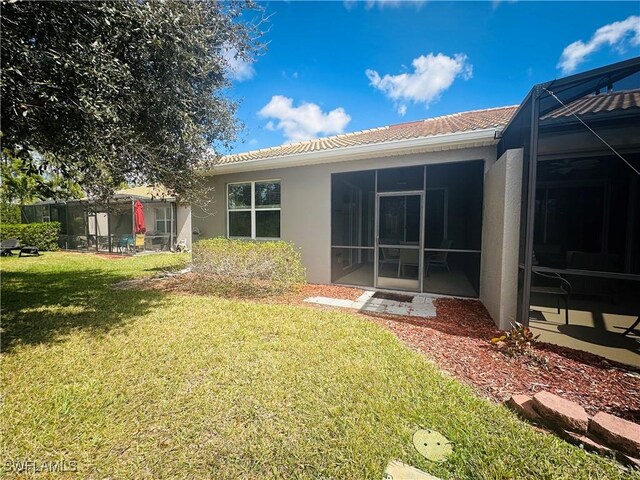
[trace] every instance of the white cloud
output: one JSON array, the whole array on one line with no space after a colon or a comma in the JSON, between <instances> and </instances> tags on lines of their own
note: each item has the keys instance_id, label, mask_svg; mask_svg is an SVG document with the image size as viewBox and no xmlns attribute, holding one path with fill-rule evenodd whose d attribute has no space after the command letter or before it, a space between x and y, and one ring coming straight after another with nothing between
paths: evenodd
<instances>
[{"instance_id":1,"label":"white cloud","mask_svg":"<svg viewBox=\"0 0 640 480\"><path fill-rule=\"evenodd\" d=\"M299 77L299 73L298 71L294 71L289 74L286 70L282 70L281 73L282 78L287 79L285 80L292 79L297 80Z\"/></svg>"},{"instance_id":2,"label":"white cloud","mask_svg":"<svg viewBox=\"0 0 640 480\"><path fill-rule=\"evenodd\" d=\"M369 69L365 72L370 81L371 85L381 91L388 97L396 102L396 109L400 115L404 115L406 111L406 102L423 103L427 108L431 102L438 99L443 92L449 88L458 76L466 80L472 77L472 65L467 62L467 56L463 54L456 54L452 57L440 53L436 54L430 53L425 56L420 56L412 61L414 72L395 75L386 74L382 78L377 71Z\"/></svg>"},{"instance_id":3,"label":"white cloud","mask_svg":"<svg viewBox=\"0 0 640 480\"><path fill-rule=\"evenodd\" d=\"M226 63L229 76L236 81L243 81L248 80L254 77L256 73L252 63L240 57L236 49L231 47L223 49L223 57Z\"/></svg>"},{"instance_id":4,"label":"white cloud","mask_svg":"<svg viewBox=\"0 0 640 480\"><path fill-rule=\"evenodd\" d=\"M385 8L397 8L403 6L412 6L416 8L416 10L420 10L422 6L426 3L426 0L355 0L343 0L343 6L349 11L356 7L359 4L363 4L366 10L370 10L376 7L381 10Z\"/></svg>"},{"instance_id":5,"label":"white cloud","mask_svg":"<svg viewBox=\"0 0 640 480\"><path fill-rule=\"evenodd\" d=\"M492 0L492 2L491 2L493 10L497 9L500 5L506 2L511 4L516 3L517 0Z\"/></svg>"},{"instance_id":6,"label":"white cloud","mask_svg":"<svg viewBox=\"0 0 640 480\"><path fill-rule=\"evenodd\" d=\"M636 46L640 45L640 16L631 16L624 20L611 23L597 29L589 41L585 43L580 40L574 42L567 46L563 51L557 66L565 74L571 73L575 71L580 63L584 62L587 56L605 45L616 48L623 52L625 45L625 40L630 36L629 42L632 46Z\"/></svg>"},{"instance_id":7,"label":"white cloud","mask_svg":"<svg viewBox=\"0 0 640 480\"><path fill-rule=\"evenodd\" d=\"M293 107L293 99L276 94L257 114L264 118L272 118L276 120L275 128L281 130L289 142L301 141L316 138L320 135L329 135L342 133L351 119L342 107L336 108L326 113L322 112L321 108L316 104L303 102L299 106ZM268 121L267 127L274 127L274 122Z\"/></svg>"}]
</instances>

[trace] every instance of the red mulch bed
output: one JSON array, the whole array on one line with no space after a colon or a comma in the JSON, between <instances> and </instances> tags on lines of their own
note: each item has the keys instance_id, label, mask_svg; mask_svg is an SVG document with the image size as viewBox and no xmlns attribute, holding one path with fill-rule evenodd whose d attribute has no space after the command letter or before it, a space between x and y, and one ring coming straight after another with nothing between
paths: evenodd
<instances>
[{"instance_id":1,"label":"red mulch bed","mask_svg":"<svg viewBox=\"0 0 640 480\"><path fill-rule=\"evenodd\" d=\"M500 334L483 305L478 301L454 299L437 299L435 303L437 310L437 318L423 320L412 317L382 316L367 316L394 333L405 343L433 360L438 366L497 402L504 401L514 394L525 394L530 396L543 389L581 404L591 416L600 410L640 423L640 378L631 374L633 368L611 362L592 354L554 345L539 343L534 347L547 361L546 367L538 366L524 356L512 358L500 352L490 340Z\"/></svg>"},{"instance_id":2,"label":"red mulch bed","mask_svg":"<svg viewBox=\"0 0 640 480\"><path fill-rule=\"evenodd\" d=\"M286 294L272 297L256 297L254 300L263 303L287 304L292 305L302 305L309 306L309 303L304 302L305 298L322 296L325 297L355 300L365 292L361 289L341 286L305 284L299 290L295 290ZM192 295L203 295L202 289L197 288L195 280L198 277L193 273L187 273L178 276L165 278L153 278L145 279L139 284L138 288L158 290L177 294ZM252 300L250 297L236 297L240 300Z\"/></svg>"}]
</instances>

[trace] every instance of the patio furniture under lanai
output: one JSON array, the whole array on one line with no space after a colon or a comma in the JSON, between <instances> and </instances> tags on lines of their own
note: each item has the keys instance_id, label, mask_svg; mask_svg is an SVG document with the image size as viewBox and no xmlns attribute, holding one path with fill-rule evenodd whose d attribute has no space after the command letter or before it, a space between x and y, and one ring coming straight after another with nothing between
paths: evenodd
<instances>
[{"instance_id":1,"label":"patio furniture under lanai","mask_svg":"<svg viewBox=\"0 0 640 480\"><path fill-rule=\"evenodd\" d=\"M443 240L440 246L440 251L427 254L426 258L425 275L428 276L430 267L440 267L446 269L449 273L450 270L447 259L448 259L448 250L451 248L452 242L451 240Z\"/></svg>"},{"instance_id":2,"label":"patio furniture under lanai","mask_svg":"<svg viewBox=\"0 0 640 480\"><path fill-rule=\"evenodd\" d=\"M565 324L569 325L569 298L571 291L571 283L567 280L557 273L545 273L533 271L533 274L541 279L546 281L545 285L532 285L530 292L541 294L554 296L557 300L557 310L560 314L560 298L563 298L565 303Z\"/></svg>"},{"instance_id":3,"label":"patio furniture under lanai","mask_svg":"<svg viewBox=\"0 0 640 480\"><path fill-rule=\"evenodd\" d=\"M181 236L189 246L191 241L190 206L178 204L176 198L170 196L162 189L147 187L136 187L118 191L110 198L103 202L86 199L60 202L46 201L22 207L22 222L27 223L55 221L60 223L60 232L58 245L61 249L130 254L154 251L174 251Z\"/></svg>"}]
</instances>

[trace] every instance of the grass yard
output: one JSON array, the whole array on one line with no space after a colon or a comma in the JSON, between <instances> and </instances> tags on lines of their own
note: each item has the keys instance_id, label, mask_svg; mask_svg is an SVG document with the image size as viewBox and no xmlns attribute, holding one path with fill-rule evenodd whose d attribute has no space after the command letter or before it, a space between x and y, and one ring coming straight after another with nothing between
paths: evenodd
<instances>
[{"instance_id":1,"label":"grass yard","mask_svg":"<svg viewBox=\"0 0 640 480\"><path fill-rule=\"evenodd\" d=\"M11 460L76 461L80 478L245 478L380 479L387 461L397 458L440 477L462 479L605 479L630 478L612 461L589 454L554 437L534 430L505 408L477 397L469 388L440 373L435 366L407 348L381 327L356 315L302 307L231 301L203 296L174 295L157 291L113 290L107 285L185 262L186 256L155 255L114 260L81 254L46 253L40 258L2 258L2 389L4 403L1 414L2 465ZM454 454L447 463L433 464L420 457L411 444L412 432L420 426L438 430L454 442Z\"/></svg>"}]
</instances>

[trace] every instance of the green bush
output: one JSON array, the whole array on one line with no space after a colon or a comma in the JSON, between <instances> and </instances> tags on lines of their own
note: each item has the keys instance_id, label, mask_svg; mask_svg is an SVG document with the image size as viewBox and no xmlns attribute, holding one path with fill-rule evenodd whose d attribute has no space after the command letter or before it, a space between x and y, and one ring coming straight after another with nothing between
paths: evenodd
<instances>
[{"instance_id":1,"label":"green bush","mask_svg":"<svg viewBox=\"0 0 640 480\"><path fill-rule=\"evenodd\" d=\"M43 251L51 251L58 250L58 238L60 230L60 222L45 222L46 223L14 224L4 223L0 225L0 240L15 238L19 240L21 246L34 246Z\"/></svg>"},{"instance_id":2,"label":"green bush","mask_svg":"<svg viewBox=\"0 0 640 480\"><path fill-rule=\"evenodd\" d=\"M21 206L5 202L0 202L0 223L21 223L21 212L20 207Z\"/></svg>"},{"instance_id":3,"label":"green bush","mask_svg":"<svg viewBox=\"0 0 640 480\"><path fill-rule=\"evenodd\" d=\"M259 297L284 293L295 288L305 282L305 270L302 264L300 253L294 245L283 241L267 242L214 238L197 241L193 247L193 270L197 275L199 285L212 293L231 296Z\"/></svg>"}]
</instances>

